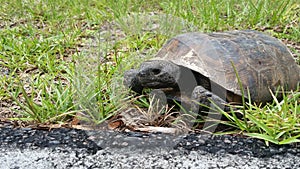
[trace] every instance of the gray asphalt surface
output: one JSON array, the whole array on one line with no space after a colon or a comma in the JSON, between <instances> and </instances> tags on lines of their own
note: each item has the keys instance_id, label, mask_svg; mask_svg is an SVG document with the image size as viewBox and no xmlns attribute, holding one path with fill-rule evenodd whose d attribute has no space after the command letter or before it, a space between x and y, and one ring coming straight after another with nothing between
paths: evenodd
<instances>
[{"instance_id":1,"label":"gray asphalt surface","mask_svg":"<svg viewBox=\"0 0 300 169\"><path fill-rule=\"evenodd\" d=\"M174 136L159 134L123 133L104 131L87 131L71 129L56 129L49 131L26 129L0 128L0 169L8 169L55 168L229 168L300 168L300 149L298 145L288 146L278 146L272 145L268 148L259 140L240 138L228 136L218 136L195 134L191 134L183 136Z\"/></svg>"},{"instance_id":2,"label":"gray asphalt surface","mask_svg":"<svg viewBox=\"0 0 300 169\"><path fill-rule=\"evenodd\" d=\"M20 168L28 169L45 168L129 168L201 168L205 169L210 168L229 168L227 169L237 168L300 168L300 158L287 153L286 156L276 155L271 158L261 158L228 154L222 153L213 154L202 151L192 151L186 154L179 150L175 150L167 151L162 149L161 151L150 151L142 152L126 151L118 149L113 149L109 148L102 150L100 150L95 154L78 153L77 151L64 150L60 149L53 150L48 148L34 150L26 149L22 150L18 149L1 149L0 152L2 154L0 158L0 168L4 169L9 168L13 169Z\"/></svg>"}]
</instances>

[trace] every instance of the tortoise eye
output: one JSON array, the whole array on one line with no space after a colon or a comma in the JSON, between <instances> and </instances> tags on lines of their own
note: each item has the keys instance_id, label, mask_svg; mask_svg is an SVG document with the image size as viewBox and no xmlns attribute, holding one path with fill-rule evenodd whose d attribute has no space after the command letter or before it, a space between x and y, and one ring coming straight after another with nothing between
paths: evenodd
<instances>
[{"instance_id":1,"label":"tortoise eye","mask_svg":"<svg viewBox=\"0 0 300 169\"><path fill-rule=\"evenodd\" d=\"M210 93L206 93L207 98L208 97L212 97L212 94Z\"/></svg>"},{"instance_id":2,"label":"tortoise eye","mask_svg":"<svg viewBox=\"0 0 300 169\"><path fill-rule=\"evenodd\" d=\"M157 75L162 71L159 69L152 69L152 73L155 75Z\"/></svg>"}]
</instances>

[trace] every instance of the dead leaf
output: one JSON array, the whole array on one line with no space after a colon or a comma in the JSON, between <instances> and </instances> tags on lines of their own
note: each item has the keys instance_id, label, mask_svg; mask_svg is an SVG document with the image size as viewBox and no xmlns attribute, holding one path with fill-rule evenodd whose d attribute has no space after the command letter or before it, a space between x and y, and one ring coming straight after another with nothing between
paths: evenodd
<instances>
[{"instance_id":1,"label":"dead leaf","mask_svg":"<svg viewBox=\"0 0 300 169\"><path fill-rule=\"evenodd\" d=\"M108 128L112 130L119 128L122 128L120 127L124 126L124 124L122 120L118 119L113 121L112 121L108 123Z\"/></svg>"}]
</instances>

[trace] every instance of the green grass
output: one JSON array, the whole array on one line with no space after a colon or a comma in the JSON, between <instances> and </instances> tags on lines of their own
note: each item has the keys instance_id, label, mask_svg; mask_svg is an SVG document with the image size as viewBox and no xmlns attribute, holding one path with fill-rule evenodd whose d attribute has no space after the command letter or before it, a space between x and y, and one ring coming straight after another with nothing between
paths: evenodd
<instances>
[{"instance_id":1,"label":"green grass","mask_svg":"<svg viewBox=\"0 0 300 169\"><path fill-rule=\"evenodd\" d=\"M268 146L270 142L276 144L288 144L298 142L300 142L300 120L299 122L300 113L299 115L300 109L299 103L300 97L300 92L295 92L297 93L283 94L283 101L278 101L273 94L274 101L263 106L254 104L250 101L245 103L241 106L236 106L236 109L229 112L225 112L218 108L219 113L220 112L230 120L228 121L216 121L218 122L233 127L237 129L229 132L219 133L220 134L244 134L244 135L264 140ZM237 114L243 114L243 119L237 118Z\"/></svg>"},{"instance_id":2,"label":"green grass","mask_svg":"<svg viewBox=\"0 0 300 169\"><path fill-rule=\"evenodd\" d=\"M41 90L34 90L35 86L28 86L29 88L30 94L28 94L28 90L24 89L24 84L20 82L18 86L19 87L15 92L11 92L11 96L16 103L20 106L21 110L22 111L18 112L24 116L20 118L11 118L11 120L17 120L30 121L36 123L48 124L51 123L63 123L71 120L71 117L77 112L76 107L73 100L74 96L73 90L69 87L64 87L64 85L60 83L55 85L55 82L51 83L47 82L38 80L38 88L41 88ZM19 96L23 96L24 100L23 102L19 100Z\"/></svg>"},{"instance_id":3,"label":"green grass","mask_svg":"<svg viewBox=\"0 0 300 169\"><path fill-rule=\"evenodd\" d=\"M111 0L74 0L58 1L54 0L42 1L31 0L27 1L10 1L0 0L0 96L1 102L13 103L18 105L20 109L12 111L20 113L20 119L37 123L62 123L70 121L75 114L84 112L85 116L81 118L90 119L94 124L99 124L127 105L127 92L121 84L123 72L152 56L159 50L166 40L175 35L187 31L198 31L207 32L240 29L253 29L265 31L278 38L300 43L299 15L300 3L296 0L283 1L279 0L213 0L209 1L201 0L188 0L184 1L170 0L152 0L148 1L138 0L115 1ZM281 102L276 102L265 107L259 107L249 104L245 113L250 114L247 120L247 135L264 139L274 143L289 143L295 141L300 122L292 119L299 116L299 93L296 92ZM282 126L271 126L274 122L269 119L277 119ZM297 55L299 64L300 56L299 51L290 47ZM278 112L283 112L281 122L279 117ZM109 27L109 31L105 32L103 26ZM160 24L160 28L154 29L156 24ZM235 125L246 123L235 121ZM245 131L242 124L240 130ZM297 127L287 126L291 124ZM263 116L268 113L268 117ZM116 33L119 37L115 38Z\"/></svg>"}]
</instances>

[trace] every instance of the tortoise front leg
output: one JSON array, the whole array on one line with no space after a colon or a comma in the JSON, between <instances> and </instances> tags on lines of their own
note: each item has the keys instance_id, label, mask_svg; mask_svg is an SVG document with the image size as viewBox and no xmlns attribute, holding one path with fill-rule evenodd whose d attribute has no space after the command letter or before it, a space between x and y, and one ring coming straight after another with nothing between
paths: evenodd
<instances>
[{"instance_id":1,"label":"tortoise front leg","mask_svg":"<svg viewBox=\"0 0 300 169\"><path fill-rule=\"evenodd\" d=\"M220 120L226 120L226 118L224 119L223 115L216 109L216 105L217 106L222 109L226 112L230 112L230 106L229 108L228 103L217 95L213 93L201 86L196 86L198 87L195 87L192 93L192 99L196 102L193 102L191 106L192 110L194 113L198 113L200 119L204 120L205 122L202 127L202 132L207 133L212 133L216 131L227 130L229 126L225 126L220 123ZM213 102L214 104L211 103Z\"/></svg>"},{"instance_id":2,"label":"tortoise front leg","mask_svg":"<svg viewBox=\"0 0 300 169\"><path fill-rule=\"evenodd\" d=\"M191 97L194 102L192 104L192 111L196 113L201 113L201 114L205 113L205 114L210 111L210 108L214 108L215 107L214 104L222 109L225 111L226 111L230 110L228 106L224 106L228 103L226 101L222 99L217 95L208 90L201 86L196 86L193 91L192 93L192 97ZM213 105L212 102L214 103Z\"/></svg>"}]
</instances>

